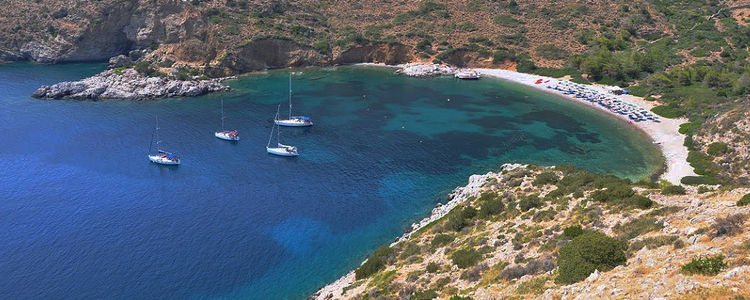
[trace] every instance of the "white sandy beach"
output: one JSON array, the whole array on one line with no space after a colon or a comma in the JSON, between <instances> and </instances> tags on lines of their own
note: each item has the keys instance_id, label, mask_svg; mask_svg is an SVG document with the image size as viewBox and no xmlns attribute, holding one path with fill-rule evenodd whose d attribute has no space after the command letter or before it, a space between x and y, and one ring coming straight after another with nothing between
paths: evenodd
<instances>
[{"instance_id":1,"label":"white sandy beach","mask_svg":"<svg viewBox=\"0 0 750 300\"><path fill-rule=\"evenodd\" d=\"M506 70L492 69L474 69L481 75L499 78L530 86L548 92L556 94L580 103L594 107L620 119L640 129L648 135L653 141L659 145L666 159L666 170L660 177L675 184L679 184L682 177L696 175L687 161L688 149L683 144L685 136L678 132L680 124L687 122L685 118L677 119L672 119L662 118L660 123L651 121L639 122L634 122L630 120L625 116L617 114L597 105L573 97L554 90L548 89L536 83L538 79L549 80L556 80L556 79L548 77ZM629 95L620 97L622 100L649 110L654 106L654 104L639 97ZM602 92L608 92L608 89L604 86L591 85L591 87Z\"/></svg>"}]
</instances>

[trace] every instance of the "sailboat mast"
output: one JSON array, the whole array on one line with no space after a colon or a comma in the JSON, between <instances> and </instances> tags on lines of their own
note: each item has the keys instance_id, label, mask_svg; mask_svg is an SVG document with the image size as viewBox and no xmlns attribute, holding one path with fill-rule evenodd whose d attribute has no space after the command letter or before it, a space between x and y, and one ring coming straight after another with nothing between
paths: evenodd
<instances>
[{"instance_id":1,"label":"sailboat mast","mask_svg":"<svg viewBox=\"0 0 750 300\"><path fill-rule=\"evenodd\" d=\"M274 127L276 127L275 121L273 125L272 124L272 129L269 136L269 140L267 146L268 149L270 146L271 141L273 136ZM278 119L279 112L280 108L280 103L277 107L277 112L274 118L275 120Z\"/></svg>"},{"instance_id":2,"label":"sailboat mast","mask_svg":"<svg viewBox=\"0 0 750 300\"><path fill-rule=\"evenodd\" d=\"M292 74L290 71L289 78L289 118L291 121L292 117Z\"/></svg>"},{"instance_id":3,"label":"sailboat mast","mask_svg":"<svg viewBox=\"0 0 750 300\"><path fill-rule=\"evenodd\" d=\"M224 118L224 109L223 98L221 101L221 125L222 131L225 131Z\"/></svg>"},{"instance_id":4,"label":"sailboat mast","mask_svg":"<svg viewBox=\"0 0 750 300\"><path fill-rule=\"evenodd\" d=\"M160 144L159 135L159 128L158 115L156 115L156 127L155 131L156 139L156 144L157 152L160 151L159 144Z\"/></svg>"}]
</instances>

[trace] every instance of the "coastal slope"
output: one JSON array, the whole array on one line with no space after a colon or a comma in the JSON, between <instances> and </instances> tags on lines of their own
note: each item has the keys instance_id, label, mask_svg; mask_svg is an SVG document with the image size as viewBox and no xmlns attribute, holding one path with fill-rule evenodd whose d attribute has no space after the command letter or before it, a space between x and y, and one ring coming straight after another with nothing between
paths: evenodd
<instances>
[{"instance_id":1,"label":"coastal slope","mask_svg":"<svg viewBox=\"0 0 750 300\"><path fill-rule=\"evenodd\" d=\"M319 299L423 299L461 297L455 299L494 299L511 297L552 299L584 297L605 298L650 298L682 296L690 298L750 296L750 232L745 231L750 207L738 202L750 189L714 190L682 189L676 186L635 185L612 176L596 175L566 167L544 168L529 166L507 165L500 172L472 176L467 186L457 188L446 205L437 206L431 217L415 225L412 231L390 245L379 248L356 270L317 292L312 298ZM579 261L571 266L567 261Z\"/></svg>"}]
</instances>

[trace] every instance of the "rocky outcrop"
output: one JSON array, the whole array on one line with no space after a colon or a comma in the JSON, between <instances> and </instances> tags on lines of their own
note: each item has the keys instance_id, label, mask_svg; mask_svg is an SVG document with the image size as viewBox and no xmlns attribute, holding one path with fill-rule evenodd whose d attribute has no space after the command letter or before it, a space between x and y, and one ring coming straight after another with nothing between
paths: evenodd
<instances>
[{"instance_id":1,"label":"rocky outcrop","mask_svg":"<svg viewBox=\"0 0 750 300\"><path fill-rule=\"evenodd\" d=\"M328 60L328 58L309 46L302 45L290 40L275 38L265 38L252 41L245 42L236 47L221 60L216 69L223 69L225 73L229 73L233 74L274 68L293 67L316 65L324 65Z\"/></svg>"},{"instance_id":2,"label":"rocky outcrop","mask_svg":"<svg viewBox=\"0 0 750 300\"><path fill-rule=\"evenodd\" d=\"M401 75L413 77L423 77L446 76L450 76L455 74L458 70L458 69L449 65L442 64L422 63L406 63L408 64L398 65L399 69L395 72Z\"/></svg>"},{"instance_id":3,"label":"rocky outcrop","mask_svg":"<svg viewBox=\"0 0 750 300\"><path fill-rule=\"evenodd\" d=\"M33 93L32 97L47 99L68 99L87 100L110 99L132 99L136 100L171 97L193 97L213 92L229 90L229 88L216 80L188 81L172 80L161 77L145 77L130 68L119 73L112 70L108 70L97 75L76 82L64 82L49 86L42 86Z\"/></svg>"},{"instance_id":4,"label":"rocky outcrop","mask_svg":"<svg viewBox=\"0 0 750 300\"><path fill-rule=\"evenodd\" d=\"M411 54L412 48L403 44L395 43L374 43L376 44L359 45L355 45L345 50L336 56L333 61L336 64L370 63L383 63L389 65L393 65L407 63L413 60L414 58Z\"/></svg>"}]
</instances>

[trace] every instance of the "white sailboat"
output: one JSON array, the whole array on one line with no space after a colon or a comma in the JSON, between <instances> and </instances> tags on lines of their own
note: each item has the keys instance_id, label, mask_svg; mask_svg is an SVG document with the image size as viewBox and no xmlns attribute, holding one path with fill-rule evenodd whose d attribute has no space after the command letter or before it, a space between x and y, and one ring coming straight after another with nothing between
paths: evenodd
<instances>
[{"instance_id":1,"label":"white sailboat","mask_svg":"<svg viewBox=\"0 0 750 300\"><path fill-rule=\"evenodd\" d=\"M158 119L158 115L156 118L156 124L154 132L152 136L148 157L150 161L158 164L169 165L180 165L180 159L177 155L160 149L159 130ZM154 138L154 134L156 138L156 153L152 155L152 149Z\"/></svg>"},{"instance_id":2,"label":"white sailboat","mask_svg":"<svg viewBox=\"0 0 750 300\"><path fill-rule=\"evenodd\" d=\"M288 119L280 119L278 113L274 120L275 124L280 126L297 127L303 127L312 126L313 124L309 117L303 116L292 116L292 88L291 81L292 77L290 72L289 77L289 115Z\"/></svg>"},{"instance_id":3,"label":"white sailboat","mask_svg":"<svg viewBox=\"0 0 750 300\"><path fill-rule=\"evenodd\" d=\"M221 101L221 131L219 131L215 132L215 137L219 138L220 139L232 141L238 141L240 138L237 130L232 130L230 131L225 129L224 120L225 120L224 113L224 109L223 98Z\"/></svg>"},{"instance_id":4,"label":"white sailboat","mask_svg":"<svg viewBox=\"0 0 750 300\"><path fill-rule=\"evenodd\" d=\"M272 127L271 133L270 134L268 143L266 149L267 153L281 156L294 157L299 155L296 147L288 145L280 144L280 127L278 127L277 132L277 142L276 147L271 147L271 143L273 135L274 128L278 126L278 123L275 123ZM275 118L275 119L279 119L278 118L279 113L277 108L277 112Z\"/></svg>"}]
</instances>

